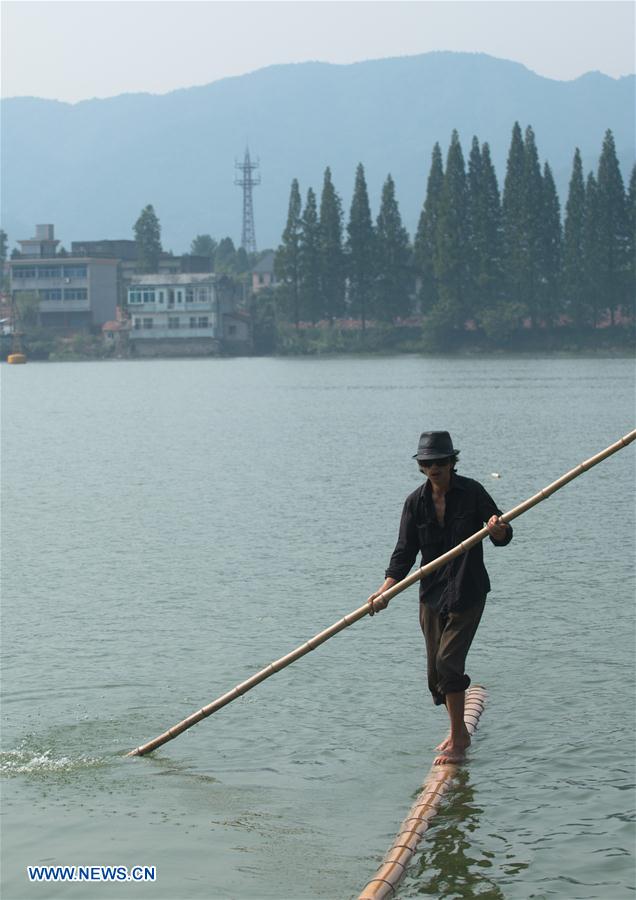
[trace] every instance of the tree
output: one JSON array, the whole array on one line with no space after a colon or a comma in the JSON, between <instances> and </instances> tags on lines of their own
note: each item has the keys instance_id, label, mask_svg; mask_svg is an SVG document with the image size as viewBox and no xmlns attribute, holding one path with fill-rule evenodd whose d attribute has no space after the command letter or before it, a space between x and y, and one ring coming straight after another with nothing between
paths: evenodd
<instances>
[{"instance_id":1,"label":"tree","mask_svg":"<svg viewBox=\"0 0 636 900\"><path fill-rule=\"evenodd\" d=\"M599 162L597 179L598 189L598 246L599 275L610 313L611 325L615 325L615 312L624 299L629 262L627 258L629 240L628 235L628 223L624 185L617 159L613 135L609 128L605 135Z\"/></svg>"},{"instance_id":2,"label":"tree","mask_svg":"<svg viewBox=\"0 0 636 900\"><path fill-rule=\"evenodd\" d=\"M353 194L347 231L346 255L349 286L349 297L351 313L361 318L363 331L365 330L369 303L372 297L375 273L375 238L363 164L359 163L357 167Z\"/></svg>"},{"instance_id":3,"label":"tree","mask_svg":"<svg viewBox=\"0 0 636 900\"><path fill-rule=\"evenodd\" d=\"M264 287L256 294L251 295L249 306L252 324L252 330L253 350L256 355L266 355L275 352L277 340L277 306L278 300L277 291L270 287Z\"/></svg>"},{"instance_id":4,"label":"tree","mask_svg":"<svg viewBox=\"0 0 636 900\"><path fill-rule=\"evenodd\" d=\"M419 220L414 243L414 261L415 271L419 281L418 293L423 312L430 310L436 303L438 299L438 287L435 277L434 268L439 210L444 178L441 149L439 143L435 143L432 153L431 165L428 178L426 196Z\"/></svg>"},{"instance_id":5,"label":"tree","mask_svg":"<svg viewBox=\"0 0 636 900\"><path fill-rule=\"evenodd\" d=\"M469 158L468 171L467 216L468 234L467 255L469 267L469 313L479 320L481 311L496 307L501 297L502 263L502 234L500 197L496 175L487 142L480 148L478 140L474 137Z\"/></svg>"},{"instance_id":6,"label":"tree","mask_svg":"<svg viewBox=\"0 0 636 900\"><path fill-rule=\"evenodd\" d=\"M200 234L195 237L191 244L190 253L194 256L202 256L214 260L214 258L217 246L217 242L208 234Z\"/></svg>"},{"instance_id":7,"label":"tree","mask_svg":"<svg viewBox=\"0 0 636 900\"><path fill-rule=\"evenodd\" d=\"M481 148L477 137L473 136L468 162L466 203L467 215L467 234L466 253L468 265L468 294L470 314L474 315L479 303L479 290L478 285L479 271L484 255L484 249L487 254L489 249L483 246L483 236L481 231L483 214L482 205L483 172Z\"/></svg>"},{"instance_id":8,"label":"tree","mask_svg":"<svg viewBox=\"0 0 636 900\"><path fill-rule=\"evenodd\" d=\"M377 272L375 298L375 308L377 316L386 321L408 316L411 310L411 299L410 294L411 282L410 259L411 255L408 234L403 226L395 193L394 181L389 173L383 186L380 209L376 223L376 248Z\"/></svg>"},{"instance_id":9,"label":"tree","mask_svg":"<svg viewBox=\"0 0 636 900\"><path fill-rule=\"evenodd\" d=\"M591 323L593 327L597 325L601 306L602 284L600 273L599 244L599 203L597 182L592 172L590 172L585 185L585 203L583 233L583 247L585 292L584 299L585 304L591 311Z\"/></svg>"},{"instance_id":10,"label":"tree","mask_svg":"<svg viewBox=\"0 0 636 900\"><path fill-rule=\"evenodd\" d=\"M300 262L300 299L301 315L307 318L315 324L323 316L322 299L320 285L320 274L321 264L320 253L321 241L316 199L313 189L309 188L305 206L302 216L302 234L299 248Z\"/></svg>"},{"instance_id":11,"label":"tree","mask_svg":"<svg viewBox=\"0 0 636 900\"><path fill-rule=\"evenodd\" d=\"M134 226L134 232L137 245L138 265L142 272L150 273L157 271L160 256L162 251L161 238L161 227L152 205L147 205L142 211Z\"/></svg>"},{"instance_id":12,"label":"tree","mask_svg":"<svg viewBox=\"0 0 636 900\"><path fill-rule=\"evenodd\" d=\"M491 159L489 144L484 142L481 149L482 163L482 175L480 216L478 233L480 237L480 253L477 278L477 289L479 293L479 307L492 306L501 300L503 269L502 226L501 199L495 169Z\"/></svg>"},{"instance_id":13,"label":"tree","mask_svg":"<svg viewBox=\"0 0 636 900\"><path fill-rule=\"evenodd\" d=\"M8 270L5 273L5 264L7 260L8 252L8 234L2 229L0 229L0 261L1 285L2 291L7 291L8 293L10 280Z\"/></svg>"},{"instance_id":14,"label":"tree","mask_svg":"<svg viewBox=\"0 0 636 900\"><path fill-rule=\"evenodd\" d=\"M237 271L237 252L232 238L228 236L222 239L218 245L215 254L215 271L225 274L235 274Z\"/></svg>"},{"instance_id":15,"label":"tree","mask_svg":"<svg viewBox=\"0 0 636 900\"><path fill-rule=\"evenodd\" d=\"M521 298L530 317L531 328L538 324L541 303L541 291L545 280L544 261L543 217L544 211L543 182L533 128L529 126L525 130L522 200L522 217L524 236L523 248L520 259L520 278Z\"/></svg>"},{"instance_id":16,"label":"tree","mask_svg":"<svg viewBox=\"0 0 636 900\"><path fill-rule=\"evenodd\" d=\"M448 151L439 211L434 269L439 287L439 298L434 311L435 322L441 332L463 328L468 313L469 263L467 251L468 239L468 207L467 186L464 160L458 133L454 129Z\"/></svg>"},{"instance_id":17,"label":"tree","mask_svg":"<svg viewBox=\"0 0 636 900\"><path fill-rule=\"evenodd\" d=\"M322 295L322 305L331 324L334 318L342 316L344 312L345 272L344 255L342 241L342 208L341 201L333 186L330 168L325 169L320 208L319 230L320 242L320 284Z\"/></svg>"},{"instance_id":18,"label":"tree","mask_svg":"<svg viewBox=\"0 0 636 900\"><path fill-rule=\"evenodd\" d=\"M585 301L586 295L584 244L585 194L581 156L578 146L575 151L565 211L561 282L565 307L578 329L587 324L589 316Z\"/></svg>"},{"instance_id":19,"label":"tree","mask_svg":"<svg viewBox=\"0 0 636 900\"><path fill-rule=\"evenodd\" d=\"M39 325L39 309L40 303L38 291L16 291L14 295L14 299L16 318L14 325L19 330L23 329L27 330L35 328Z\"/></svg>"},{"instance_id":20,"label":"tree","mask_svg":"<svg viewBox=\"0 0 636 900\"><path fill-rule=\"evenodd\" d=\"M634 305L636 301L636 165L634 165L631 174L627 198L628 237L627 254L628 263L627 272L627 302L634 315Z\"/></svg>"},{"instance_id":21,"label":"tree","mask_svg":"<svg viewBox=\"0 0 636 900\"><path fill-rule=\"evenodd\" d=\"M541 293L541 313L548 326L553 326L560 312L559 291L559 279L561 267L562 235L561 227L560 206L553 177L549 164L545 161L543 170L542 201L543 208L542 218L541 274L542 278Z\"/></svg>"},{"instance_id":22,"label":"tree","mask_svg":"<svg viewBox=\"0 0 636 900\"><path fill-rule=\"evenodd\" d=\"M240 246L236 252L235 265L237 274L244 274L248 272L250 268L250 261L247 252L243 246Z\"/></svg>"},{"instance_id":23,"label":"tree","mask_svg":"<svg viewBox=\"0 0 636 900\"><path fill-rule=\"evenodd\" d=\"M504 272L504 281L506 294L508 301L520 301L522 293L521 278L526 242L524 227L524 147L521 129L518 122L514 122L507 163L502 202L502 229Z\"/></svg>"},{"instance_id":24,"label":"tree","mask_svg":"<svg viewBox=\"0 0 636 900\"><path fill-rule=\"evenodd\" d=\"M473 313L485 334L499 345L504 344L517 329L524 312L523 306L509 291L506 295L504 276L504 240L502 211L499 189L488 143L484 143L481 148L481 175L478 184L470 177L470 159L469 164L469 209L470 241L475 245L471 257L474 268L472 275Z\"/></svg>"},{"instance_id":25,"label":"tree","mask_svg":"<svg viewBox=\"0 0 636 900\"><path fill-rule=\"evenodd\" d=\"M491 318L501 299L502 285L502 233L500 195L496 175L487 142L480 149L478 140L474 136L469 159L468 172L467 218L468 232L467 256L469 265L469 288L470 314L481 323L485 310Z\"/></svg>"},{"instance_id":26,"label":"tree","mask_svg":"<svg viewBox=\"0 0 636 900\"><path fill-rule=\"evenodd\" d=\"M294 178L291 186L286 227L282 236L282 242L278 249L275 259L275 271L277 276L284 284L290 298L291 316L298 331L300 316L300 252L302 233L301 209L302 205L298 180Z\"/></svg>"}]
</instances>

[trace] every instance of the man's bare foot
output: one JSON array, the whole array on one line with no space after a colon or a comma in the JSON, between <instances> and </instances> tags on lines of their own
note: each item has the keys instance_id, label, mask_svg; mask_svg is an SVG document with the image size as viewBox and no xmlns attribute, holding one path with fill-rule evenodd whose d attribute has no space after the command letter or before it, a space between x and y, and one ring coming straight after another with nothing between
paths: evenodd
<instances>
[{"instance_id":1,"label":"man's bare foot","mask_svg":"<svg viewBox=\"0 0 636 900\"><path fill-rule=\"evenodd\" d=\"M456 763L460 763L464 761L469 744L459 743L451 743L449 742L441 754L435 758L433 764L436 765L440 765Z\"/></svg>"},{"instance_id":2,"label":"man's bare foot","mask_svg":"<svg viewBox=\"0 0 636 900\"><path fill-rule=\"evenodd\" d=\"M446 750L452 743L450 733L435 749L442 751ZM471 740L470 734L464 725L464 729L461 743L466 747L470 746Z\"/></svg>"}]
</instances>

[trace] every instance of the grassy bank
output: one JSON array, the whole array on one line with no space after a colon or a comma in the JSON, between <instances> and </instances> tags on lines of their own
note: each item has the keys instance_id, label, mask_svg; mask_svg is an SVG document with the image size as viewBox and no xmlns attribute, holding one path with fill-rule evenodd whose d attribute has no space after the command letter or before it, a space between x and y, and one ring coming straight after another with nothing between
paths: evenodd
<instances>
[{"instance_id":1,"label":"grassy bank","mask_svg":"<svg viewBox=\"0 0 636 900\"><path fill-rule=\"evenodd\" d=\"M285 322L270 330L265 341L256 333L254 356L321 356L351 354L456 354L597 353L632 354L636 347L636 330L633 325L579 330L565 326L553 329L523 329L512 333L505 341L489 338L483 331L477 330L437 334L419 326L375 325L364 330L324 325L305 327L298 330ZM28 360L70 361L134 358L126 349L105 344L101 336L80 334L69 337L52 336L43 331L34 331L23 335L22 344ZM3 361L11 351L11 336L3 336L0 341L0 354Z\"/></svg>"},{"instance_id":2,"label":"grassy bank","mask_svg":"<svg viewBox=\"0 0 636 900\"><path fill-rule=\"evenodd\" d=\"M609 352L630 353L636 346L636 330L632 325L592 329L576 329L565 326L553 329L522 329L509 335L505 341L491 339L481 330L467 330L441 334L418 326L379 325L362 330L324 326L307 327L297 330L291 325L279 325L268 353L283 356L306 355L394 353L428 354L432 353L485 354L511 353L592 352Z\"/></svg>"}]
</instances>

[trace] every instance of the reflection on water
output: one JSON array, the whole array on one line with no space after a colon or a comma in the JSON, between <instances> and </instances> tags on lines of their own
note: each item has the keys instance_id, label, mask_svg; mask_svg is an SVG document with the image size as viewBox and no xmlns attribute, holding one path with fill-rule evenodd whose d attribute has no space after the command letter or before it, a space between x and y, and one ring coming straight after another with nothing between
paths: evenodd
<instances>
[{"instance_id":1,"label":"reflection on water","mask_svg":"<svg viewBox=\"0 0 636 900\"><path fill-rule=\"evenodd\" d=\"M490 900L505 900L495 878L487 871L495 865L495 853L485 848L477 856L474 838L483 809L475 803L475 793L468 768L461 768L453 779L452 785L421 844L422 849L407 875L399 896L409 897L422 894L448 898L463 898L478 897ZM524 864L517 863L517 872L524 868Z\"/></svg>"}]
</instances>

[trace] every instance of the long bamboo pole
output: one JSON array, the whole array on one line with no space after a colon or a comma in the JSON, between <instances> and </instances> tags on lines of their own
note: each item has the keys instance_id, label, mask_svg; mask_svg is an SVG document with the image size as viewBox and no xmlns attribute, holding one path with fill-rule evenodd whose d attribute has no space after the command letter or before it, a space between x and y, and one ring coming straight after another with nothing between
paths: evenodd
<instances>
[{"instance_id":1,"label":"long bamboo pole","mask_svg":"<svg viewBox=\"0 0 636 900\"><path fill-rule=\"evenodd\" d=\"M422 787L409 812L403 822L393 843L374 876L367 884L357 900L383 900L393 897L409 863L415 854L420 841L429 826L431 820L436 814L443 798L459 768L459 764L451 763L432 767L427 776ZM471 736L475 733L486 702L486 691L481 685L472 685L466 693L464 718L467 730Z\"/></svg>"},{"instance_id":2,"label":"long bamboo pole","mask_svg":"<svg viewBox=\"0 0 636 900\"><path fill-rule=\"evenodd\" d=\"M260 683L305 655L344 629L376 610L384 608L387 602L410 586L482 541L488 534L488 528L484 527L452 549L412 573L379 596L371 603L367 602L280 659L276 660L249 678L152 740L130 751L128 757L144 755L156 749L253 688ZM502 521L508 523L545 499L572 480L629 444L636 439L635 429L605 449L581 463L528 499L500 517Z\"/></svg>"}]
</instances>

